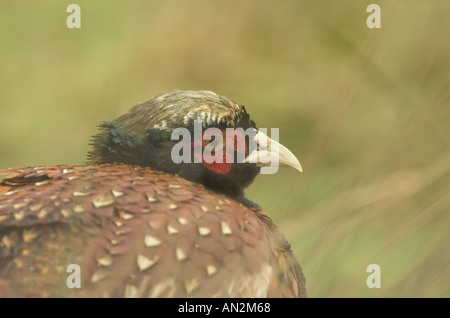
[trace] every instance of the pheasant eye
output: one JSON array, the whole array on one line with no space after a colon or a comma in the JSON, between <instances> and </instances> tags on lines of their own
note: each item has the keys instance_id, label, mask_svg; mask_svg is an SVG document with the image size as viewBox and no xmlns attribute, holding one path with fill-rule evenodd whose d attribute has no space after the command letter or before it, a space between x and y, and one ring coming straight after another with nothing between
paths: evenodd
<instances>
[{"instance_id":1,"label":"pheasant eye","mask_svg":"<svg viewBox=\"0 0 450 318\"><path fill-rule=\"evenodd\" d=\"M228 149L232 149L237 152L242 153L246 153L247 151L247 144L248 144L247 140L247 136L239 131L240 130L236 130L233 134L233 139L230 141L227 140L227 147Z\"/></svg>"}]
</instances>

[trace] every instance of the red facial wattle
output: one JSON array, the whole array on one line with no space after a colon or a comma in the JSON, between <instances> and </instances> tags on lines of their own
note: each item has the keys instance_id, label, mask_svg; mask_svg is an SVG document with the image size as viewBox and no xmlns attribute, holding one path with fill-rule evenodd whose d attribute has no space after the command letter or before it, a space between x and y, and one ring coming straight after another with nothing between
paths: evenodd
<instances>
[{"instance_id":1,"label":"red facial wattle","mask_svg":"<svg viewBox=\"0 0 450 318\"><path fill-rule=\"evenodd\" d=\"M206 145L202 135L202 141L198 140L191 143L193 150L195 145L202 144L202 153L196 153L194 150L194 156L199 160L201 159L202 164L208 169L218 174L227 174L231 170L234 158L234 152L246 153L247 149L247 145L245 141L244 144L237 142L236 138L240 138L244 136L238 131L236 132L237 136L231 140L226 139L226 130L221 130L223 138L224 144L223 150L210 156L203 154L204 146ZM222 162L217 162L214 160L218 156L222 155Z\"/></svg>"},{"instance_id":2,"label":"red facial wattle","mask_svg":"<svg viewBox=\"0 0 450 318\"><path fill-rule=\"evenodd\" d=\"M207 161L212 161L211 163L207 163L203 157L202 159L202 163L205 167L214 172L220 174L224 174L228 173L231 169L232 165L233 155L227 152L221 154L223 154L223 158L222 163L210 160Z\"/></svg>"}]
</instances>

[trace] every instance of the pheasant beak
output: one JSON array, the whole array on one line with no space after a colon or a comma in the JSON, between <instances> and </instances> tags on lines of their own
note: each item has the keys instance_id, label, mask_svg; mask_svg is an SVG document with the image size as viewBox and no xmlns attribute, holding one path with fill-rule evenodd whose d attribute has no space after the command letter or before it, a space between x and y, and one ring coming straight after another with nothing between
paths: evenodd
<instances>
[{"instance_id":1,"label":"pheasant beak","mask_svg":"<svg viewBox=\"0 0 450 318\"><path fill-rule=\"evenodd\" d=\"M245 160L246 163L254 163L258 166L262 167L275 165L287 167L292 167L301 172L303 172L300 162L298 160L292 152L284 146L269 137L261 131L255 130L255 134L252 141L250 141L249 154Z\"/></svg>"}]
</instances>

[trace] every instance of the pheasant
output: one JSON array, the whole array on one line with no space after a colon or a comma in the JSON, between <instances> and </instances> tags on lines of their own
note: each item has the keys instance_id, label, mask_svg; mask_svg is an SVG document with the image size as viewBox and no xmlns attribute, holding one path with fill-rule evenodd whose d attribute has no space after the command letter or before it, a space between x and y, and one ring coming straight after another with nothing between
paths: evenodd
<instances>
[{"instance_id":1,"label":"pheasant","mask_svg":"<svg viewBox=\"0 0 450 318\"><path fill-rule=\"evenodd\" d=\"M269 154L277 154L279 166L290 166L301 171L300 163L288 149L263 135L243 107L226 98L209 91L177 91L160 95L136 105L126 114L112 121L105 121L99 127L99 133L93 137L87 165L63 165L0 170L0 297L306 297L305 278L288 242L277 227L258 205L245 198L244 190L266 164L261 159ZM172 138L175 129L191 133L191 139L180 148L180 139ZM207 128L216 128L225 138L206 136ZM237 128L254 133L243 136L244 143L238 143L239 132ZM229 141L230 127L238 133ZM182 155L188 160L174 160L174 154ZM201 124L201 133L193 133L196 124ZM217 146L206 152L213 143ZM249 147L253 141L258 147ZM238 155L245 159L238 161Z\"/></svg>"}]
</instances>

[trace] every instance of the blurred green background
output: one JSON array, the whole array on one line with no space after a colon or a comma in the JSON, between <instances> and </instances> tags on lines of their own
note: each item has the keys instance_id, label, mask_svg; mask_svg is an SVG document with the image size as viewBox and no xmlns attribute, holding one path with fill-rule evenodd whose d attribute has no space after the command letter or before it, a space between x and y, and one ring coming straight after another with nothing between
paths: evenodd
<instances>
[{"instance_id":1,"label":"blurred green background","mask_svg":"<svg viewBox=\"0 0 450 318\"><path fill-rule=\"evenodd\" d=\"M227 96L246 107L260 128L280 127L280 141L298 155L304 169L303 174L284 168L274 175L261 175L247 191L247 196L262 205L287 236L307 278L307 288L311 297L450 297L450 1L444 0L376 1L381 7L381 29L368 29L366 6L375 1L236 1L59 1L2 1L0 8L0 168L41 165L84 163L90 138L101 121L116 118L137 103L158 94L178 89L208 89ZM66 7L74 2L81 6L81 29L68 29ZM366 285L368 264L381 265L381 289L369 289Z\"/></svg>"}]
</instances>

